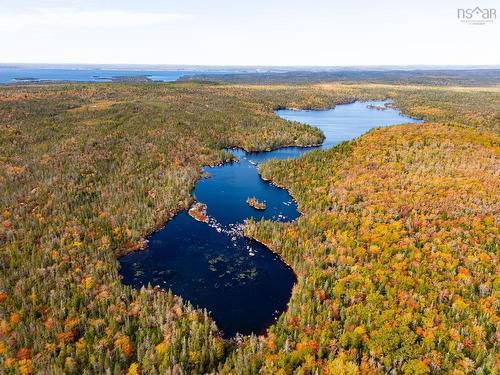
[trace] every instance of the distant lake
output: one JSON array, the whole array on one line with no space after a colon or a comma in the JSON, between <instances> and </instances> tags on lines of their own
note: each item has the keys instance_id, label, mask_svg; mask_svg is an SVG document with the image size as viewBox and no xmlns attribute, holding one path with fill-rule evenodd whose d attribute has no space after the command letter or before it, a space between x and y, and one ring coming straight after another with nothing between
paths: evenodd
<instances>
[{"instance_id":1,"label":"distant lake","mask_svg":"<svg viewBox=\"0 0 500 375\"><path fill-rule=\"evenodd\" d=\"M269 152L249 153L239 150L230 151L239 157L239 161L203 169L211 176L198 181L193 192L197 201L207 204L207 212L210 219L208 224L196 221L184 211L179 213L159 231L150 236L148 250L135 252L120 259L121 273L125 284L138 288L150 284L173 292L198 307L207 309L227 338L238 332L244 334L263 334L286 309L295 281L295 274L279 257L264 246L241 235L244 219L252 217L258 220L263 218L284 222L296 219L299 215L296 204L287 191L262 180L257 172L257 165L271 158L296 158L314 148L288 147ZM327 136L321 148L329 148L341 142L355 138L375 127L420 121L400 114L398 110L385 106L387 102L371 101L340 105L331 110L319 111L304 111L280 110L275 113L285 119L309 124L320 128ZM247 197L254 197L266 203L267 208L261 212L246 204Z\"/></svg>"},{"instance_id":2,"label":"distant lake","mask_svg":"<svg viewBox=\"0 0 500 375\"><path fill-rule=\"evenodd\" d=\"M236 73L236 70L225 71L221 70L212 71L208 70L167 70L163 71L157 70L134 70L112 69L102 69L70 68L65 69L61 68L33 68L2 66L0 64L0 84L7 84L27 82L60 81L87 82L109 82L121 78L138 78L145 77L152 81L163 82L168 82L175 81L182 76L186 76L198 74L215 74Z\"/></svg>"}]
</instances>

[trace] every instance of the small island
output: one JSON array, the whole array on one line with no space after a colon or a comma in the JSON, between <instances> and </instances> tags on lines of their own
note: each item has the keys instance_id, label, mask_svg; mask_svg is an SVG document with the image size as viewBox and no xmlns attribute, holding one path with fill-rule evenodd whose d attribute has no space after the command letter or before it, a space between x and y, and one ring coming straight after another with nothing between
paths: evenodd
<instances>
[{"instance_id":1,"label":"small island","mask_svg":"<svg viewBox=\"0 0 500 375\"><path fill-rule=\"evenodd\" d=\"M367 108L370 109L376 110L383 111L387 110L388 108L385 104L384 106L374 105L367 105Z\"/></svg>"},{"instance_id":2,"label":"small island","mask_svg":"<svg viewBox=\"0 0 500 375\"><path fill-rule=\"evenodd\" d=\"M153 82L153 80L147 75L138 75L136 76L112 76L111 79L112 82L129 83L142 83Z\"/></svg>"},{"instance_id":3,"label":"small island","mask_svg":"<svg viewBox=\"0 0 500 375\"><path fill-rule=\"evenodd\" d=\"M266 205L264 202L261 202L254 197L249 197L246 202L247 202L247 204L255 209L260 210L265 210L267 206Z\"/></svg>"},{"instance_id":4,"label":"small island","mask_svg":"<svg viewBox=\"0 0 500 375\"><path fill-rule=\"evenodd\" d=\"M208 205L198 202L197 202L189 209L188 214L196 220L199 221L203 222L208 223L209 219L206 212L207 206Z\"/></svg>"},{"instance_id":5,"label":"small island","mask_svg":"<svg viewBox=\"0 0 500 375\"><path fill-rule=\"evenodd\" d=\"M31 77L16 77L12 80L19 82L34 82L38 80L37 78Z\"/></svg>"}]
</instances>

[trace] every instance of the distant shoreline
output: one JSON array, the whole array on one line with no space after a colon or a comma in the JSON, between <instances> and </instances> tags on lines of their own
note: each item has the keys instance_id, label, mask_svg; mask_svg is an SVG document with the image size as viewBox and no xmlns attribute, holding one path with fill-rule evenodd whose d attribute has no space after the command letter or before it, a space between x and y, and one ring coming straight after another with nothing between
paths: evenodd
<instances>
[{"instance_id":1,"label":"distant shoreline","mask_svg":"<svg viewBox=\"0 0 500 375\"><path fill-rule=\"evenodd\" d=\"M483 67L475 69L429 69L403 70L404 66L393 70L376 70L373 68L361 71L359 67L342 70L338 68L302 70L269 67L261 69L257 68L239 69L234 68L213 67L209 70L202 70L198 67L191 70L174 70L170 69L166 70L141 69L123 70L111 65L106 70L104 66L96 68L76 66L55 66L33 67L29 65L17 66L0 64L0 84L68 83L73 82L88 83L111 82L126 83L178 82L190 81L200 81L212 83L265 84L308 84L336 82L350 84L363 83L400 84L412 84L442 86L493 86L500 85L500 68L494 69Z\"/></svg>"}]
</instances>

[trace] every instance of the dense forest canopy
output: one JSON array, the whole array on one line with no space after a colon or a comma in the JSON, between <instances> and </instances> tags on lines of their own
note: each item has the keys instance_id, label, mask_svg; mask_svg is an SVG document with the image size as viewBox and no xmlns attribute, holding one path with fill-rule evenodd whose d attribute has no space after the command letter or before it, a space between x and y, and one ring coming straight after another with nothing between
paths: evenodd
<instances>
[{"instance_id":1,"label":"dense forest canopy","mask_svg":"<svg viewBox=\"0 0 500 375\"><path fill-rule=\"evenodd\" d=\"M335 82L352 83L372 83L413 84L437 86L498 86L500 82L500 69L488 69L430 69L420 70L416 69L406 70L393 70L389 69L371 70L367 69L359 70L353 69L345 70L341 69L318 71L304 71L296 70L281 72L237 73L213 74L203 73L183 76L179 80L188 81L200 81L255 84L268 84L287 83L302 84Z\"/></svg>"},{"instance_id":2,"label":"dense forest canopy","mask_svg":"<svg viewBox=\"0 0 500 375\"><path fill-rule=\"evenodd\" d=\"M380 373L392 371L410 373L495 373L498 366L499 255L500 91L497 87L463 87L403 86L383 84L249 85L183 83L167 84L83 84L0 86L0 221L0 373L56 373L240 373ZM265 336L223 340L209 315L176 296L149 288L137 291L121 284L116 257L144 246L145 236L192 202L190 192L204 165L219 163L232 157L222 149L231 145L250 150L265 150L287 145L306 145L321 142L322 134L315 128L282 120L272 112L277 108L330 108L353 100L390 98L403 113L425 119L425 123L377 129L355 140L326 151L314 151L297 160L268 162L260 167L262 175L289 189L304 214L294 223L247 222L246 234L264 242L294 268L298 278L288 309Z\"/></svg>"}]
</instances>

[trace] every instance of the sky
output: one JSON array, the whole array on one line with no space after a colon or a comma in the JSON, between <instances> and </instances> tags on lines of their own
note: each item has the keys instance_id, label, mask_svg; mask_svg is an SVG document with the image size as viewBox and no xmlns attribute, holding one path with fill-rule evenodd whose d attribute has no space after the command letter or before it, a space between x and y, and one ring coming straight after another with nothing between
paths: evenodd
<instances>
[{"instance_id":1,"label":"sky","mask_svg":"<svg viewBox=\"0 0 500 375\"><path fill-rule=\"evenodd\" d=\"M394 65L500 65L500 18L484 25L469 25L457 19L457 8L495 8L500 17L500 2L496 0L422 0L418 1L366 0L253 0L247 1L227 0L0 0L0 63L148 64L233 65L305 66Z\"/></svg>"}]
</instances>

